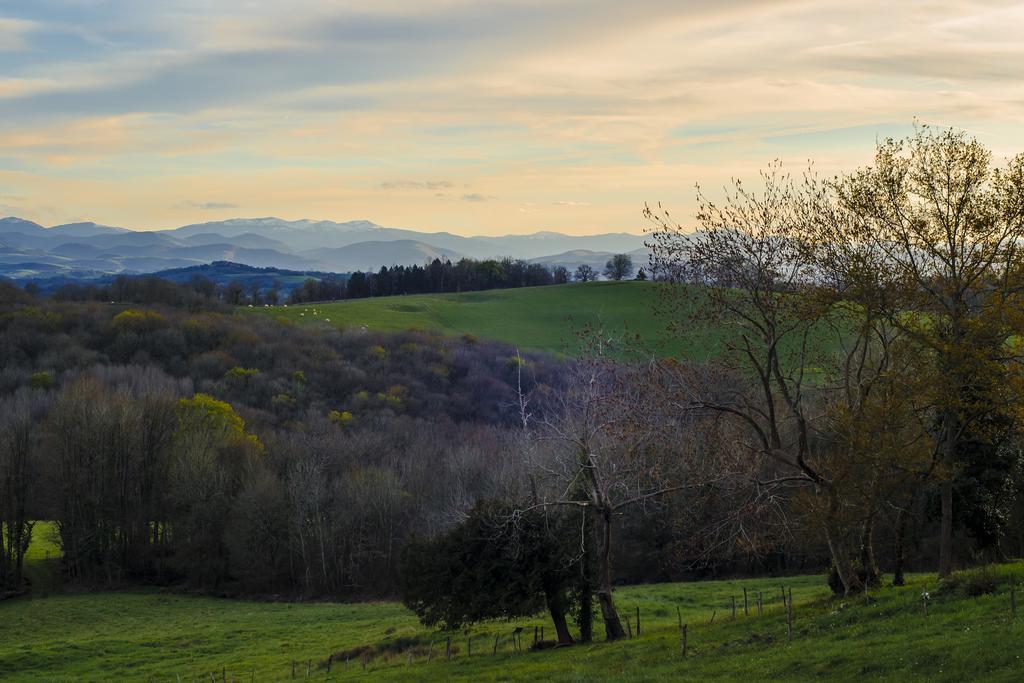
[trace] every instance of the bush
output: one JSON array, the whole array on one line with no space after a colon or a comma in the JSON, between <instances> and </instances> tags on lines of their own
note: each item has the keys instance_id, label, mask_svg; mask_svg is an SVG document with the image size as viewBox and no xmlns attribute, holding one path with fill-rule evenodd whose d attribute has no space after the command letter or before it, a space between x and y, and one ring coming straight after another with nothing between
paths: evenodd
<instances>
[{"instance_id":1,"label":"bush","mask_svg":"<svg viewBox=\"0 0 1024 683\"><path fill-rule=\"evenodd\" d=\"M975 569L955 572L941 581L938 592L942 594L955 593L969 597L974 597L995 593L1000 585L1007 582L1007 578L997 575L989 566Z\"/></svg>"}]
</instances>

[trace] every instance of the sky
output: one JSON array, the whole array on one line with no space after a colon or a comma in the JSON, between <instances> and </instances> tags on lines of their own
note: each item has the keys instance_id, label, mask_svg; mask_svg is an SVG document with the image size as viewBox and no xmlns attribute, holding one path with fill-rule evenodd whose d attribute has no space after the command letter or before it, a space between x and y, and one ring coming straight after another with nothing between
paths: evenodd
<instances>
[{"instance_id":1,"label":"sky","mask_svg":"<svg viewBox=\"0 0 1024 683\"><path fill-rule=\"evenodd\" d=\"M819 172L832 173L870 163L876 139L910 133L914 121L966 129L1004 158L1024 150L1023 5L1018 3L718 0L551 0L483 1L211 0L4 0L0 5L0 215L16 215L48 225L83 220L144 230L243 216L373 221L388 226L484 235L554 230L574 234L643 230L643 203L663 202L685 224L692 214L698 182L712 194L732 177L750 178L775 158L797 172L812 158Z\"/></svg>"}]
</instances>

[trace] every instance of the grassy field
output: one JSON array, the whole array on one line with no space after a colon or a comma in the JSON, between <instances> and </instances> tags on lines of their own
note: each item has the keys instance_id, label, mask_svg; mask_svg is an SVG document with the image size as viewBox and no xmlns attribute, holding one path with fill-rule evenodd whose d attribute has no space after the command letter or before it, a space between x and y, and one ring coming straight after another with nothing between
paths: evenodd
<instances>
[{"instance_id":1,"label":"grassy field","mask_svg":"<svg viewBox=\"0 0 1024 683\"><path fill-rule=\"evenodd\" d=\"M454 335L466 334L508 342L522 347L572 353L579 346L574 332L588 324L603 325L610 333L620 333L627 329L660 348L665 346L664 321L657 319L653 311L657 284L631 282L601 282L453 294L431 294L373 298L312 305L296 305L245 310L312 324L327 322L338 327L363 326L376 331L396 331L412 328L431 329ZM668 347L673 352L684 351L679 341L669 340Z\"/></svg>"},{"instance_id":2,"label":"grassy field","mask_svg":"<svg viewBox=\"0 0 1024 683\"><path fill-rule=\"evenodd\" d=\"M636 681L673 679L780 680L1021 680L1024 670L1018 651L1024 626L1012 617L1006 583L994 593L971 598L960 592L937 592L933 578L915 575L907 587L878 589L868 599L832 600L821 576L625 586L616 592L620 609L634 621L639 607L643 632L632 640L516 654L509 643L513 626L524 626L524 646L531 642L534 626L552 627L542 618L478 625L468 632L446 633L425 629L399 603L263 603L140 591L63 594L0 602L0 681L112 680L203 681L211 680L264 681L291 680L293 661L297 678L321 679ZM788 640L780 587L792 588L795 604L793 638ZM680 658L676 608L688 626L688 657ZM996 568L1001 576L1024 575L1024 562ZM764 595L765 613L759 617L753 603L759 591ZM453 637L453 660L444 662L444 642ZM750 599L750 616L743 615L743 588ZM732 620L731 603L737 599L737 618ZM930 593L926 614L921 593ZM500 638L497 654L492 654L495 635ZM334 655L330 673L325 662Z\"/></svg>"},{"instance_id":3,"label":"grassy field","mask_svg":"<svg viewBox=\"0 0 1024 683\"><path fill-rule=\"evenodd\" d=\"M728 326L689 327L686 335L666 335L667 321L655 314L654 306L658 298L658 283L625 281L621 282L597 282L468 293L397 296L326 303L243 309L247 314L260 314L307 324L330 324L338 327L361 326L377 331L397 331L413 328L430 329L453 335L467 334L502 341L522 347L574 354L580 347L576 332L588 325L598 326L611 335L638 335L647 349L660 355L701 360L720 354L722 340L733 332Z\"/></svg>"}]
</instances>

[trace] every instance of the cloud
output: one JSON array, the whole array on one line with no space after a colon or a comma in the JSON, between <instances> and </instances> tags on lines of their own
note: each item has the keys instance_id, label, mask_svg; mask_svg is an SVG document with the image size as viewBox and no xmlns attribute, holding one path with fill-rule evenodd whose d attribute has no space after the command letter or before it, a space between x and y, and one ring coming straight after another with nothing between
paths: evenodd
<instances>
[{"instance_id":1,"label":"cloud","mask_svg":"<svg viewBox=\"0 0 1024 683\"><path fill-rule=\"evenodd\" d=\"M429 190L434 191L444 189L449 189L454 187L454 183L446 180L439 180L435 181L389 181L381 182L378 187L384 190Z\"/></svg>"},{"instance_id":2,"label":"cloud","mask_svg":"<svg viewBox=\"0 0 1024 683\"><path fill-rule=\"evenodd\" d=\"M236 204L227 202L213 201L183 201L178 205L182 208L209 210L235 209L240 207Z\"/></svg>"},{"instance_id":3,"label":"cloud","mask_svg":"<svg viewBox=\"0 0 1024 683\"><path fill-rule=\"evenodd\" d=\"M203 197L210 188L263 215L342 219L365 216L387 224L452 231L637 230L644 201L666 200L682 218L693 207L692 184L718 187L731 176L749 177L775 156L799 164L811 156L826 173L870 162L874 139L918 118L975 130L999 159L1024 149L1024 83L1012 66L1024 62L1024 42L1018 40L1024 5L945 0L924 3L724 0L714 3L672 0L556 0L488 3L477 0L379 0L372 5L354 0L224 3L182 0L148 3L131 0L6 0L0 14L0 188L26 197L25 206L40 206L60 195L68 213L114 224L157 226L180 219L181 211L236 208L221 201L180 202L180 197Z\"/></svg>"},{"instance_id":4,"label":"cloud","mask_svg":"<svg viewBox=\"0 0 1024 683\"><path fill-rule=\"evenodd\" d=\"M18 19L0 17L0 52L14 52L26 50L30 47L29 42L29 33L36 28L35 22Z\"/></svg>"}]
</instances>

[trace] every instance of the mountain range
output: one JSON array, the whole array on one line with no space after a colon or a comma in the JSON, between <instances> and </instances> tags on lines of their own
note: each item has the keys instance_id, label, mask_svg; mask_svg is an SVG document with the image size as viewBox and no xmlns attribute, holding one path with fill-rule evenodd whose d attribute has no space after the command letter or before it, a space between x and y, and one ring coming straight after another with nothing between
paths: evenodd
<instances>
[{"instance_id":1,"label":"mountain range","mask_svg":"<svg viewBox=\"0 0 1024 683\"><path fill-rule=\"evenodd\" d=\"M423 264L436 258L454 260L466 257L478 259L508 257L573 268L585 263L599 269L613 253L630 253L639 266L648 259L643 235L616 233L576 236L553 232L499 236L462 236L447 232L428 232L384 227L363 219L345 222L302 220L290 221L272 217L244 219L240 218L190 225L167 230L139 231L87 222L72 223L46 227L19 217L0 218L0 276L16 279L89 279L111 274L148 273L221 261L301 271L350 272L357 270L376 270L382 266Z\"/></svg>"}]
</instances>

